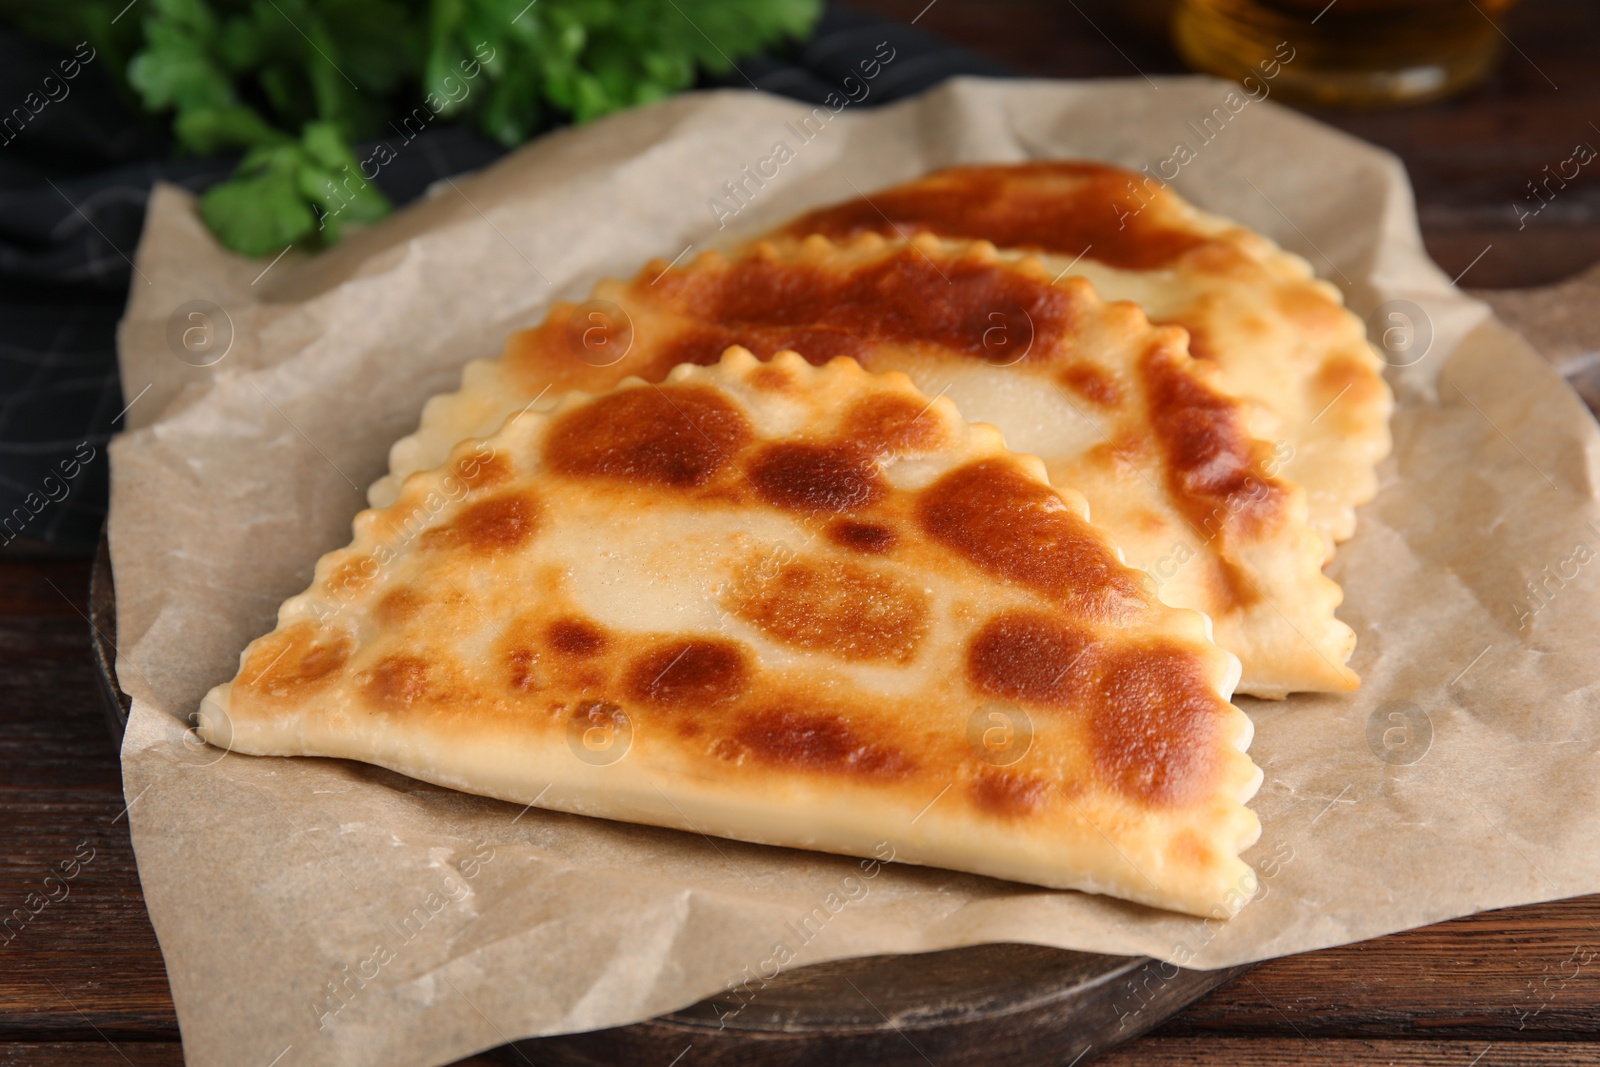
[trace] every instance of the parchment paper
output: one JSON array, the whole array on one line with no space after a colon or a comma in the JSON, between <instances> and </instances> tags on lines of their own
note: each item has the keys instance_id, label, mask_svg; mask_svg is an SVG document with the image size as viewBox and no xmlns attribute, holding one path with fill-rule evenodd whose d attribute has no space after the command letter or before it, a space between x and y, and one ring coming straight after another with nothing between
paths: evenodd
<instances>
[{"instance_id":1,"label":"parchment paper","mask_svg":"<svg viewBox=\"0 0 1600 1067\"><path fill-rule=\"evenodd\" d=\"M521 1036L597 1028L650 1017L749 980L784 944L805 961L1019 940L1214 967L1346 942L1490 908L1600 891L1594 636L1600 628L1600 517L1595 501L1596 426L1554 370L1435 269L1422 253L1403 169L1391 156L1265 102L1251 102L1207 143L1199 130L1234 87L1203 79L1085 83L960 81L882 111L844 110L806 142L795 136L803 106L743 91L690 96L545 138L319 258L247 263L219 251L179 190L155 192L121 344L135 427L114 443L111 539L119 598L120 680L136 700L122 755L133 839L191 1064L434 1064ZM1358 632L1359 693L1240 704L1255 718L1263 839L1245 857L1260 870L1260 897L1231 922L1206 922L1104 899L889 863L867 878L856 861L530 810L438 789L351 762L230 756L186 740L186 720L208 687L231 676L244 643L272 626L277 603L307 585L317 556L346 542L364 490L431 393L455 387L464 360L497 354L505 334L602 277L733 238L706 203L785 141L793 154L730 221L747 233L810 207L958 162L1067 155L1155 167L1185 141L1194 152L1173 184L1196 203L1256 227L1310 260L1361 314L1417 331L1392 377L1401 401L1381 491L1331 569L1348 594L1341 614ZM202 369L176 359L168 320L195 299L220 306L233 329L227 356ZM804 941L791 923L821 914Z\"/></svg>"},{"instance_id":2,"label":"parchment paper","mask_svg":"<svg viewBox=\"0 0 1600 1067\"><path fill-rule=\"evenodd\" d=\"M1563 376L1592 410L1600 410L1600 263L1561 283L1535 289L1485 290L1475 293L1503 321L1531 343Z\"/></svg>"}]
</instances>

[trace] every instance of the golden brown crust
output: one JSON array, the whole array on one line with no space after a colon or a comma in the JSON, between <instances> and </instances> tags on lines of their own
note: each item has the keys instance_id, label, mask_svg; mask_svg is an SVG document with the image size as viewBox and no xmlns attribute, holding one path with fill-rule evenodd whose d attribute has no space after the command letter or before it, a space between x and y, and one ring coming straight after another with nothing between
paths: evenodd
<instances>
[{"instance_id":1,"label":"golden brown crust","mask_svg":"<svg viewBox=\"0 0 1600 1067\"><path fill-rule=\"evenodd\" d=\"M1333 617L1340 590L1319 572L1326 547L1307 525L1305 495L1278 474L1272 447L1248 435L1245 408L1223 391L1216 367L1190 358L1180 329L1153 326L1133 304L1102 302L1082 278L1054 279L1038 261L1002 257L986 242L955 245L925 237L911 243L868 235L842 246L819 237L752 248L734 257L709 252L682 266L652 265L631 282L602 282L595 294L627 317L631 346L624 359L602 367L572 350L564 308L539 327L513 336L498 364L469 368L466 390L429 406L420 433L394 450L398 476L408 449L414 465L439 461L446 447L470 433L485 433L546 388L603 388L629 374L657 382L682 361L712 361L732 342L765 356L795 343L813 365L846 353L874 371L903 370L930 393L947 393L969 417L998 424L1014 447L1043 457L1053 481L1079 489L1133 564L1154 574L1166 602L1204 612L1215 621L1217 640L1244 660L1243 691L1261 695L1354 688L1358 680L1346 667L1355 636ZM844 444L794 443L762 460L747 486L769 502L820 515L878 492L871 476L852 465L877 447L936 447L923 419L889 409L851 411ZM640 420L619 409L616 426L584 439L612 443L587 447L621 450ZM707 455L721 432L708 426L698 445ZM781 396L780 376L768 372L760 387ZM494 377L473 389L472 377Z\"/></svg>"},{"instance_id":2,"label":"golden brown crust","mask_svg":"<svg viewBox=\"0 0 1600 1067\"><path fill-rule=\"evenodd\" d=\"M1204 637L1204 619L1160 605L1085 516L1082 499L1051 490L1037 461L1009 454L992 429L964 425L949 402L919 394L902 375L872 376L843 359L814 370L792 353L765 364L737 350L716 368L682 368L659 385L632 380L603 396L570 395L554 411L513 418L492 438L459 444L446 467L410 476L394 505L358 516L355 542L321 560L311 589L283 605L279 628L245 650L237 679L210 695L201 713L207 738L246 753L349 756L507 799L805 847L860 851L859 833L905 842L901 856L984 873L1102 891L1206 914L1249 876L1236 854L1256 833L1243 803L1260 777L1243 754L1250 724L1228 701L1237 666ZM972 716L998 698L1031 723L1031 746L1016 763L997 763L969 737ZM582 746L625 721L632 746L609 778ZM870 453L857 436L866 410L882 431ZM911 827L911 817L951 784L960 786ZM503 472L491 485L469 476L492 464Z\"/></svg>"},{"instance_id":3,"label":"golden brown crust","mask_svg":"<svg viewBox=\"0 0 1600 1067\"><path fill-rule=\"evenodd\" d=\"M989 242L1003 249L1042 255L1052 271L1072 267L1092 280L1104 298L1137 300L1155 322L1182 326L1190 332L1192 355L1217 362L1224 390L1273 412L1279 437L1289 448L1282 472L1308 489L1311 525L1331 541L1347 539L1354 531L1354 508L1376 493L1375 465L1388 453L1391 397L1361 322L1344 308L1338 290L1313 278L1309 266L1252 232L1196 210L1151 176L1096 162L1038 161L1025 164L960 166L803 215L777 232L795 240L817 233L843 242L870 232L886 236L916 233Z\"/></svg>"},{"instance_id":4,"label":"golden brown crust","mask_svg":"<svg viewBox=\"0 0 1600 1067\"><path fill-rule=\"evenodd\" d=\"M985 240L999 247L1051 253L1072 257L1088 255L1108 265L1130 270L1157 270L1208 246L1209 238L1158 210L1146 211L1148 197L1166 192L1141 174L1098 163L1073 161L1035 161L1021 164L957 166L941 170L916 181L807 213L782 228L780 233L797 238L818 234L844 241L872 232L889 238L916 233Z\"/></svg>"}]
</instances>

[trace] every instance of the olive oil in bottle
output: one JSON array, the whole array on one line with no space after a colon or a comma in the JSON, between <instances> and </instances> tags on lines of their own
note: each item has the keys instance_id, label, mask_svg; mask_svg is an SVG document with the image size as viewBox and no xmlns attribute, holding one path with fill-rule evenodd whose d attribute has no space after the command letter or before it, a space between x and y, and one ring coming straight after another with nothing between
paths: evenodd
<instances>
[{"instance_id":1,"label":"olive oil in bottle","mask_svg":"<svg viewBox=\"0 0 1600 1067\"><path fill-rule=\"evenodd\" d=\"M1515 0L1179 0L1173 19L1174 42L1184 59L1197 69L1239 81L1257 72L1261 62L1293 53L1272 86L1274 93L1298 103L1351 107L1382 107L1426 101L1451 95L1481 80L1497 61L1503 41L1497 22Z\"/></svg>"}]
</instances>

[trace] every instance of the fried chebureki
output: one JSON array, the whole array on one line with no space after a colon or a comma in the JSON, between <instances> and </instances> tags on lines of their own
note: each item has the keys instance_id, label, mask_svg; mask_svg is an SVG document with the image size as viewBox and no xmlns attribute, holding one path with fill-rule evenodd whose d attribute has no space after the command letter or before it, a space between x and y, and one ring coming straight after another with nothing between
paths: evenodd
<instances>
[{"instance_id":1,"label":"fried chebureki","mask_svg":"<svg viewBox=\"0 0 1600 1067\"><path fill-rule=\"evenodd\" d=\"M1209 641L1203 616L1163 605L1086 516L1082 496L1050 487L1039 460L1009 452L993 427L965 423L950 400L923 395L902 374L871 375L846 358L815 367L791 352L764 362L737 348L715 367L680 366L657 385L633 378L602 394L569 393L548 411L524 411L486 439L460 442L440 468L407 476L391 505L357 515L353 544L321 558L311 588L282 605L277 628L245 649L237 678L206 697L199 727L207 741L245 754L343 756L508 802L865 857L889 841L898 859L1050 886L1098 892L1196 914L1232 914L1251 875L1237 854L1259 836L1248 802L1262 777L1246 754L1252 724L1230 702L1238 661Z\"/></svg>"},{"instance_id":2,"label":"fried chebureki","mask_svg":"<svg viewBox=\"0 0 1600 1067\"><path fill-rule=\"evenodd\" d=\"M1166 185L1145 174L1091 162L1039 161L1024 164L959 166L801 216L780 231L793 239L819 234L845 241L866 232L896 236L926 233L952 238L987 240L1002 249L1040 255L1052 274L1067 270L1088 278L1105 300L1133 300L1157 323L1181 325L1190 333L1190 354L1216 363L1223 389L1258 406L1266 416L1258 434L1289 446L1281 474L1307 489L1311 525L1332 544L1353 535L1356 507L1375 496L1376 466L1389 452L1392 396L1382 376L1382 361L1367 343L1362 321L1344 308L1339 290L1315 278L1308 264L1252 230L1192 207Z\"/></svg>"},{"instance_id":3,"label":"fried chebureki","mask_svg":"<svg viewBox=\"0 0 1600 1067\"><path fill-rule=\"evenodd\" d=\"M460 391L429 401L417 432L393 446L390 476L375 484L369 498L377 507L391 503L404 476L440 463L459 439L492 433L504 419L547 392L605 389L629 374L660 382L679 363L709 364L735 343L764 356L792 348L816 364L845 354L872 371L901 370L923 390L953 398L964 417L997 425L1011 448L1041 457L1053 482L1087 496L1094 521L1110 533L1131 564L1151 574L1167 604L1202 611L1214 620L1216 641L1243 661L1242 692L1275 698L1297 690L1334 691L1356 688L1359 679L1345 666L1356 636L1333 615L1343 593L1320 569L1326 545L1308 524L1306 494L1277 471L1281 457L1246 431L1247 411L1221 388L1216 365L1189 357L1182 329L1153 326L1131 302L1104 303L1083 277L1056 279L1037 259L1000 256L986 241L955 245L926 235L908 241L865 234L843 245L819 237L757 245L731 257L709 252L678 268L652 262L634 281L603 281L585 305L558 304L540 327L512 336L501 359L468 364Z\"/></svg>"}]
</instances>

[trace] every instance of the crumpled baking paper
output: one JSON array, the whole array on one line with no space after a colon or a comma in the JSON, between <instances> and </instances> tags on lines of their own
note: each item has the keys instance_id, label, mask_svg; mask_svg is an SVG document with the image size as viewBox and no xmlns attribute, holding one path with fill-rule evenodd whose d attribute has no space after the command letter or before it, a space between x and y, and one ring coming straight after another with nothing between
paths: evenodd
<instances>
[{"instance_id":1,"label":"crumpled baking paper","mask_svg":"<svg viewBox=\"0 0 1600 1067\"><path fill-rule=\"evenodd\" d=\"M962 80L881 110L819 110L747 91L694 94L544 137L476 176L443 182L423 201L322 255L246 262L219 249L180 190L154 192L120 347L131 429L114 443L110 534L119 602L120 684L136 699L122 754L133 841L191 1064L437 1064L519 1037L621 1025L677 1008L774 969L782 945L794 962L1010 940L1160 958L1203 969L1348 942L1486 909L1600 891L1600 812L1593 635L1600 631L1596 424L1552 368L1434 268L1422 251L1404 170L1393 157L1218 81L1143 79L1090 83ZM278 602L306 587L318 556L342 544L392 441L415 427L422 403L559 298L581 297L595 281L751 234L804 210L960 162L1079 156L1152 169L1181 156L1175 188L1200 206L1252 225L1308 259L1389 345L1399 405L1381 491L1330 568L1348 594L1341 613L1358 634L1359 693L1240 704L1255 719L1262 840L1245 855L1259 872L1256 900L1231 922L1204 921L1106 899L940 871L736 843L513 806L433 787L352 762L233 756L197 743L186 725L207 688L232 676L245 643L272 627Z\"/></svg>"}]
</instances>

